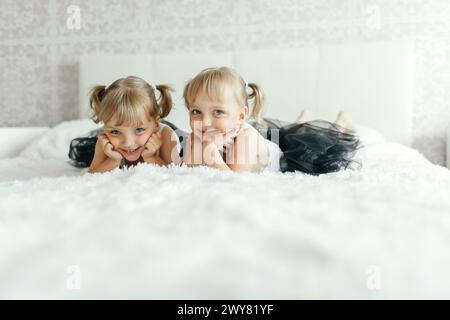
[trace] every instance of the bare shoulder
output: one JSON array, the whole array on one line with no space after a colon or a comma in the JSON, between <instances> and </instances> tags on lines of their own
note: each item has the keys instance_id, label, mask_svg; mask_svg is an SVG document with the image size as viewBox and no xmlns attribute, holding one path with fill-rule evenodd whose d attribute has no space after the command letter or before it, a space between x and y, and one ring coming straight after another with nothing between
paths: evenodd
<instances>
[{"instance_id":1,"label":"bare shoulder","mask_svg":"<svg viewBox=\"0 0 450 320\"><path fill-rule=\"evenodd\" d=\"M163 141L167 141L168 142L172 140L175 142L176 142L177 136L175 132L170 126L166 125L162 130L161 132L161 136Z\"/></svg>"},{"instance_id":2,"label":"bare shoulder","mask_svg":"<svg viewBox=\"0 0 450 320\"><path fill-rule=\"evenodd\" d=\"M161 131L162 135L172 135L170 134L174 131L173 130L170 126L166 125L164 125L163 129Z\"/></svg>"},{"instance_id":3,"label":"bare shoulder","mask_svg":"<svg viewBox=\"0 0 450 320\"><path fill-rule=\"evenodd\" d=\"M260 150L260 146L264 145L265 146L264 138L256 129L252 128L246 128L241 131L241 132L237 137L237 142L246 140L256 146L257 145Z\"/></svg>"},{"instance_id":4,"label":"bare shoulder","mask_svg":"<svg viewBox=\"0 0 450 320\"><path fill-rule=\"evenodd\" d=\"M269 151L265 142L264 138L256 129L252 128L246 128L240 132L236 139L236 143L238 146L237 150L245 150L245 156L251 159L255 159L251 161L257 161L253 167L254 170L260 170L266 166L268 162L269 156Z\"/></svg>"},{"instance_id":5,"label":"bare shoulder","mask_svg":"<svg viewBox=\"0 0 450 320\"><path fill-rule=\"evenodd\" d=\"M245 128L238 134L237 138L236 136L237 141L245 139L253 139L256 141L258 141L262 137L256 129L252 128Z\"/></svg>"},{"instance_id":6,"label":"bare shoulder","mask_svg":"<svg viewBox=\"0 0 450 320\"><path fill-rule=\"evenodd\" d=\"M162 142L161 151L161 158L169 164L171 163L180 164L181 160L179 156L179 147L178 149L179 142L178 137L175 131L169 126L165 126L161 131L161 138Z\"/></svg>"}]
</instances>

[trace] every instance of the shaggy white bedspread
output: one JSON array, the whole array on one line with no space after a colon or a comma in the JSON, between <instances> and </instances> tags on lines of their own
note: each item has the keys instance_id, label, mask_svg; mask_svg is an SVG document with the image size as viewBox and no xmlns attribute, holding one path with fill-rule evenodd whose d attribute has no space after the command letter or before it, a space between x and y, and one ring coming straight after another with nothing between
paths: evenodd
<instances>
[{"instance_id":1,"label":"shaggy white bedspread","mask_svg":"<svg viewBox=\"0 0 450 320\"><path fill-rule=\"evenodd\" d=\"M178 167L163 168L145 164L126 170L93 175L72 167L66 163L67 142L65 137L56 153L48 157L32 157L39 153L36 148L26 151L20 158L0 160L0 298L51 298L250 299L347 298L450 298L450 170L432 164L416 151L398 144L381 142L370 145L360 151L359 156L364 164L362 169L317 176L301 174L243 174L225 173L211 169Z\"/></svg>"}]
</instances>

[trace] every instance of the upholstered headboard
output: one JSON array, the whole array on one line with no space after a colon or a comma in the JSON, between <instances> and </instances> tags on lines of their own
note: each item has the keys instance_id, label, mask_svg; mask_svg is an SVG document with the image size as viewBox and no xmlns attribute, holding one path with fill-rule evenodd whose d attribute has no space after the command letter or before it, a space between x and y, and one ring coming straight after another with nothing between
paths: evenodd
<instances>
[{"instance_id":1,"label":"upholstered headboard","mask_svg":"<svg viewBox=\"0 0 450 320\"><path fill-rule=\"evenodd\" d=\"M219 53L136 55L125 55L97 54L82 57L80 63L80 117L87 117L89 111L88 102L88 92L94 84L103 84L107 85L117 78L133 75L139 76L151 83L170 83L175 89L175 107L168 119L182 128L188 128L187 113L181 99L184 84L203 68L214 66L229 66L234 68L249 82L255 82L261 84L266 96L266 105L264 116L273 117L289 121L293 121L302 109L310 109L314 118L333 120L339 110L345 110L357 124L371 127L381 132L388 140L410 145L411 137L411 118L413 79L413 52L412 43L409 39L392 41L345 44L321 45L314 47L249 51L238 51Z\"/></svg>"}]
</instances>

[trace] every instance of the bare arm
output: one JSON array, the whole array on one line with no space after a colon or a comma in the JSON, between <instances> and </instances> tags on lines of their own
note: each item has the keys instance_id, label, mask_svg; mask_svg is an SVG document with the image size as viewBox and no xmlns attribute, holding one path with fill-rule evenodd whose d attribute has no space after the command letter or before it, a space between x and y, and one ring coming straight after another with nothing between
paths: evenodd
<instances>
[{"instance_id":1,"label":"bare arm","mask_svg":"<svg viewBox=\"0 0 450 320\"><path fill-rule=\"evenodd\" d=\"M201 139L198 135L194 135L194 133L192 133L185 139L187 139L184 152L184 159L183 159L185 164L190 167L201 165L203 164L203 148Z\"/></svg>"},{"instance_id":2,"label":"bare arm","mask_svg":"<svg viewBox=\"0 0 450 320\"><path fill-rule=\"evenodd\" d=\"M217 145L221 145L221 142L215 143L213 138L205 139L201 140L197 139L191 134L190 138L187 142L185 160L186 164L190 166L199 165L205 165L214 168L226 171L243 172L259 172L267 166L269 159L269 152L262 137L256 132L252 130L245 130L237 136L233 147L225 160L219 151ZM194 149L195 142L196 144Z\"/></svg>"},{"instance_id":3,"label":"bare arm","mask_svg":"<svg viewBox=\"0 0 450 320\"><path fill-rule=\"evenodd\" d=\"M88 171L90 173L101 173L110 171L120 166L121 161L113 160L115 159L106 158L104 161L99 164L95 165L91 164Z\"/></svg>"},{"instance_id":4,"label":"bare arm","mask_svg":"<svg viewBox=\"0 0 450 320\"><path fill-rule=\"evenodd\" d=\"M161 136L162 144L160 148L159 157L165 163L164 165L173 163L178 165L181 164L181 158L180 158L177 146L178 144L178 137L174 131L169 127L165 127L162 131Z\"/></svg>"},{"instance_id":5,"label":"bare arm","mask_svg":"<svg viewBox=\"0 0 450 320\"><path fill-rule=\"evenodd\" d=\"M95 148L94 158L88 170L89 173L104 172L110 171L116 168L120 165L122 159L122 155L118 152L114 150L112 145L104 134L101 134L98 138Z\"/></svg>"},{"instance_id":6,"label":"bare arm","mask_svg":"<svg viewBox=\"0 0 450 320\"><path fill-rule=\"evenodd\" d=\"M235 143L230 156L231 161L228 164L231 170L235 172L259 172L267 166L269 161L269 151L263 139L264 139L259 133L252 130L245 130L236 137Z\"/></svg>"},{"instance_id":7,"label":"bare arm","mask_svg":"<svg viewBox=\"0 0 450 320\"><path fill-rule=\"evenodd\" d=\"M213 141L209 140L211 141L207 141L203 142L203 163L208 166L214 168L225 171L231 171L231 169L223 159L223 158L218 149L216 144Z\"/></svg>"},{"instance_id":8,"label":"bare arm","mask_svg":"<svg viewBox=\"0 0 450 320\"><path fill-rule=\"evenodd\" d=\"M147 163L157 164L158 165L165 166L172 163L180 164L181 160L178 154L177 145L177 141L174 139L178 139L176 135L171 128L165 128L160 132L156 132L151 135L145 145L145 149L142 154L143 159Z\"/></svg>"},{"instance_id":9,"label":"bare arm","mask_svg":"<svg viewBox=\"0 0 450 320\"><path fill-rule=\"evenodd\" d=\"M147 157L144 161L147 163L156 164L162 166L166 166L168 163L161 158L161 157L157 155L153 155L155 156Z\"/></svg>"}]
</instances>

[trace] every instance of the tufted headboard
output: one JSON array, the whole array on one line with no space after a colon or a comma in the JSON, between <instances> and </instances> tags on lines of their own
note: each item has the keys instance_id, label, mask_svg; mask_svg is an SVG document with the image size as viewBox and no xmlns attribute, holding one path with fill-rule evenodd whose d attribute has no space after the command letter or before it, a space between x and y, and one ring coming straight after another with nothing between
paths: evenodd
<instances>
[{"instance_id":1,"label":"tufted headboard","mask_svg":"<svg viewBox=\"0 0 450 320\"><path fill-rule=\"evenodd\" d=\"M302 109L310 109L313 117L332 121L339 110L346 110L355 123L373 128L381 132L388 140L410 145L411 139L413 75L413 46L410 39L392 41L336 44L324 44L313 47L264 50L251 50L216 53L158 54L152 55L122 55L100 54L83 56L80 61L80 81L79 85L80 117L87 117L89 112L88 101L88 92L94 84L110 84L113 80L130 75L140 76L151 83L171 83L176 91L174 95L175 105L174 109L167 119L182 128L188 128L187 112L181 99L184 84L197 73L206 67L217 66L229 66L235 68L246 81L259 83L265 92L266 104L263 115L289 121L293 121Z\"/></svg>"}]
</instances>

